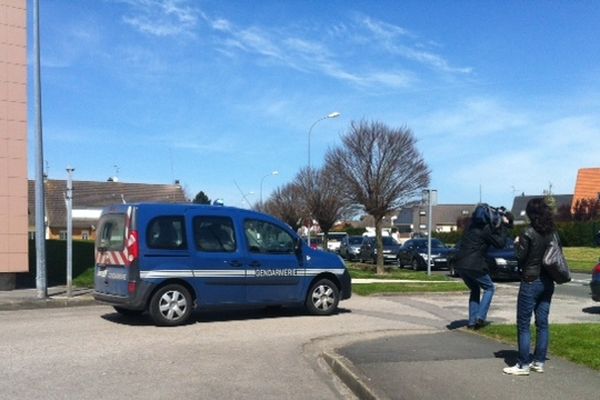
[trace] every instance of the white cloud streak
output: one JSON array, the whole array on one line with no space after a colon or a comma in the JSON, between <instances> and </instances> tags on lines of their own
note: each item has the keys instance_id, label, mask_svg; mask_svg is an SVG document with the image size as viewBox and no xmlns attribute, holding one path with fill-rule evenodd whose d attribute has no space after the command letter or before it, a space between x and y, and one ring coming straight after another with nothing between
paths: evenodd
<instances>
[{"instance_id":1,"label":"white cloud streak","mask_svg":"<svg viewBox=\"0 0 600 400\"><path fill-rule=\"evenodd\" d=\"M115 0L130 6L130 12L122 17L123 22L131 26L142 33L160 37L165 37L185 35L194 35L198 20L199 11L193 7L185 5L186 2L181 0Z\"/></svg>"}]
</instances>

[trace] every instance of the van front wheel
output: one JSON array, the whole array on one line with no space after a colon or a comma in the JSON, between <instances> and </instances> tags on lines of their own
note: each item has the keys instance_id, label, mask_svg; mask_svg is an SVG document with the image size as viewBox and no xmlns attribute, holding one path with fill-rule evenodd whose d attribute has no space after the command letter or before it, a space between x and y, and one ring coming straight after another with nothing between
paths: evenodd
<instances>
[{"instance_id":1,"label":"van front wheel","mask_svg":"<svg viewBox=\"0 0 600 400\"><path fill-rule=\"evenodd\" d=\"M334 283L327 279L320 279L312 285L308 293L306 301L306 307L311 314L318 315L330 315L336 311L339 301L339 290Z\"/></svg>"},{"instance_id":2,"label":"van front wheel","mask_svg":"<svg viewBox=\"0 0 600 400\"><path fill-rule=\"evenodd\" d=\"M149 312L153 320L157 325L164 326L170 326L181 325L187 321L192 311L192 300L189 291L183 286L176 284L171 284L161 288L152 296L149 308Z\"/></svg>"}]
</instances>

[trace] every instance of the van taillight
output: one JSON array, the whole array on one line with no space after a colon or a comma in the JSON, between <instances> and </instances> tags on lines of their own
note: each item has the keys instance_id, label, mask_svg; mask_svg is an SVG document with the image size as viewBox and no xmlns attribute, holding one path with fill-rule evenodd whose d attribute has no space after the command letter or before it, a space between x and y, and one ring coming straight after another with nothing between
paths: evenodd
<instances>
[{"instance_id":1,"label":"van taillight","mask_svg":"<svg viewBox=\"0 0 600 400\"><path fill-rule=\"evenodd\" d=\"M129 281L128 284L128 293L131 294L135 294L137 286L137 282L135 281Z\"/></svg>"},{"instance_id":2,"label":"van taillight","mask_svg":"<svg viewBox=\"0 0 600 400\"><path fill-rule=\"evenodd\" d=\"M131 263L139 257L139 250L138 233L136 230L132 230L131 232L130 230L129 236L127 242L127 248L129 263Z\"/></svg>"}]
</instances>

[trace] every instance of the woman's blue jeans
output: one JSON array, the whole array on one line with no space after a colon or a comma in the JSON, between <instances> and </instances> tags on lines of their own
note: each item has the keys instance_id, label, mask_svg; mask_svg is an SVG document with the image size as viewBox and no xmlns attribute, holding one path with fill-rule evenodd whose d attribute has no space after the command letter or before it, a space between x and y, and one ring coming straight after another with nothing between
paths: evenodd
<instances>
[{"instance_id":1,"label":"woman's blue jeans","mask_svg":"<svg viewBox=\"0 0 600 400\"><path fill-rule=\"evenodd\" d=\"M520 365L528 365L531 361L544 362L546 358L549 340L549 327L548 318L551 300L554 290L554 283L549 277L542 275L541 277L531 282L521 281L517 303L517 325L519 356L519 361ZM531 346L531 336L530 327L532 314L535 314L536 336L536 342L532 361L530 354Z\"/></svg>"},{"instance_id":2,"label":"woman's blue jeans","mask_svg":"<svg viewBox=\"0 0 600 400\"><path fill-rule=\"evenodd\" d=\"M469 305L469 326L474 326L478 320L486 321L488 313L495 290L495 287L489 274L473 270L461 269L458 272L465 283L470 290ZM481 290L483 290L483 295L481 295Z\"/></svg>"}]
</instances>

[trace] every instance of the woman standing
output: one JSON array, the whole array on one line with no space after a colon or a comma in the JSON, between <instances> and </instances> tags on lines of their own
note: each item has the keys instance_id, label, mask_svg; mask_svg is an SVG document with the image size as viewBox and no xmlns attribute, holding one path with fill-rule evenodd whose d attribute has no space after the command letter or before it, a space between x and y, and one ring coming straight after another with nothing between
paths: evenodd
<instances>
[{"instance_id":1,"label":"woman standing","mask_svg":"<svg viewBox=\"0 0 600 400\"><path fill-rule=\"evenodd\" d=\"M529 375L530 371L543 372L549 340L549 329L548 318L552 296L554 291L554 282L542 265L542 259L547 246L556 231L552 211L542 198L532 198L526 206L526 213L530 221L530 225L516 241L516 254L522 273L517 302L517 326L519 355L517 364L511 367L504 368L503 373L511 375ZM530 354L531 339L530 324L532 314L535 314L536 336L535 350L532 358Z\"/></svg>"}]
</instances>

